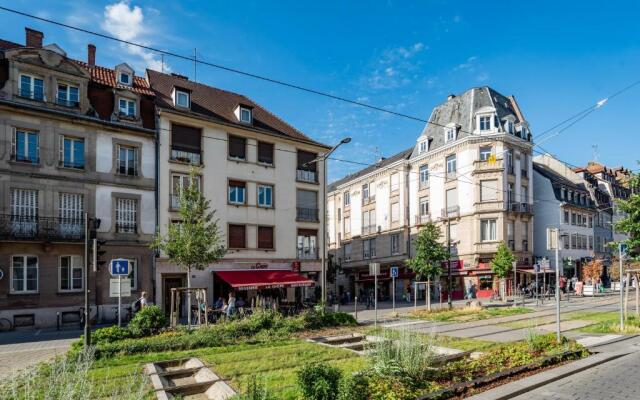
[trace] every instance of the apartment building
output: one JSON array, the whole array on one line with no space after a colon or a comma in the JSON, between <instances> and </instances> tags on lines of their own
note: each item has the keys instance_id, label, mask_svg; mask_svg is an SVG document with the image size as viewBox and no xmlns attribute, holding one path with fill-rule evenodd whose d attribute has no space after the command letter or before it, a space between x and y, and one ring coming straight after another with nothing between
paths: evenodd
<instances>
[{"instance_id":1,"label":"apartment building","mask_svg":"<svg viewBox=\"0 0 640 400\"><path fill-rule=\"evenodd\" d=\"M504 96L487 86L471 89L457 96L451 94L443 104L434 108L427 124L409 151L402 152L377 166L348 177L331 186L328 203L338 217L342 203L342 222L335 216L329 232L333 255L341 261L351 289L356 293L370 280L363 265L371 261L382 262L383 279L388 279L389 266L400 265L406 278L402 283L405 292L413 276L403 265L412 253L412 240L425 222L432 221L440 225L444 238L449 230L452 247L452 298L462 298L465 286L476 284L479 296L491 295L494 279L489 265L501 241L507 243L515 253L521 271L532 266L533 234L531 133L514 96ZM394 246L396 232L402 232L398 239L400 251L398 259L391 262L379 257L376 249ZM345 196L350 196L351 207L359 205L355 210L350 209L349 220L345 219ZM372 251L366 252L375 245L376 257L364 258ZM389 189L398 186L398 195ZM371 209L375 209L375 220L371 216ZM371 199L373 185L376 198ZM520 280L527 275L523 271Z\"/></svg>"},{"instance_id":2,"label":"apartment building","mask_svg":"<svg viewBox=\"0 0 640 400\"><path fill-rule=\"evenodd\" d=\"M594 239L594 227L598 216L603 214L599 212L596 201L592 199L589 189L589 183L564 163L548 155L541 155L534 158L534 179L535 191L534 200L537 204L535 217L536 221L534 232L534 253L537 258L547 258L553 266L555 262L555 250L548 250L547 235L547 229L560 229L559 265L564 266L564 276L581 278L583 266L595 256L594 248L600 242ZM599 200L605 202L604 198Z\"/></svg>"},{"instance_id":3,"label":"apartment building","mask_svg":"<svg viewBox=\"0 0 640 400\"><path fill-rule=\"evenodd\" d=\"M598 222L603 229L607 227L610 231L610 241L620 242L627 239L628 235L624 233L614 231L613 226L626 215L618 208L617 203L620 200L626 200L631 196L632 191L628 184L631 174L631 172L623 167L611 168L594 161L590 161L585 167L575 168L576 173L592 176L596 180L592 182L594 186L607 193L611 200L610 216L610 221L603 220Z\"/></svg>"},{"instance_id":4,"label":"apartment building","mask_svg":"<svg viewBox=\"0 0 640 400\"><path fill-rule=\"evenodd\" d=\"M91 314L99 320L109 318L117 299L109 297L109 274L106 267L88 269L86 240L96 237L103 243L104 259L122 257L137 260L131 282L134 293L129 301L142 289L151 291L152 254L145 242L156 231L152 212L146 224L128 224L135 218L145 218L131 199L153 201L155 176L153 94L144 80L134 77L131 69L124 64L114 69L95 66L95 47L90 44L86 63L68 58L64 50L55 44L43 45L44 35L27 27L25 45L0 40L0 147L0 206L2 210L0 220L0 317L8 318L17 327L44 327L78 322L84 301L85 277L89 282ZM122 157L124 147L137 149L133 158ZM117 79L123 69L129 73L128 85ZM134 105L122 107L123 98L130 99ZM120 202L123 198L130 199L125 208ZM88 213L88 227L83 221ZM129 166L131 159L138 167Z\"/></svg>"},{"instance_id":5,"label":"apartment building","mask_svg":"<svg viewBox=\"0 0 640 400\"><path fill-rule=\"evenodd\" d=\"M192 271L192 286L208 288L209 302L234 290L239 298L249 301L260 291L267 295L274 289L290 300L313 297L315 284L321 280L319 240L324 233L319 217L326 211L320 195L324 180L321 162L314 162L317 156L327 151L327 147L311 139L245 96L191 81L187 77L147 70L147 78L156 95L159 137L158 214L160 231L165 234L168 223L178 222L178 189L189 182L189 171L195 166L200 176L197 184L215 211L227 251L223 259L201 271ZM154 300L168 311L172 288L186 286L186 273L161 254L157 260L155 278L157 289Z\"/></svg>"}]
</instances>

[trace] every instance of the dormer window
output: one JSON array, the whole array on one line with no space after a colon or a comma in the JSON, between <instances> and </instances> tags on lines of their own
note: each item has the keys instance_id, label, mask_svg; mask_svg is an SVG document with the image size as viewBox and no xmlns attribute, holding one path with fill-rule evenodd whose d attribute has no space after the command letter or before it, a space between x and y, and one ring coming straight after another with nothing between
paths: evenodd
<instances>
[{"instance_id":1,"label":"dormer window","mask_svg":"<svg viewBox=\"0 0 640 400\"><path fill-rule=\"evenodd\" d=\"M445 128L445 142L447 142L454 141L456 138L456 132L455 128L450 127L446 127L448 128Z\"/></svg>"},{"instance_id":2,"label":"dormer window","mask_svg":"<svg viewBox=\"0 0 640 400\"><path fill-rule=\"evenodd\" d=\"M188 92L179 90L175 90L175 105L181 107L185 108L189 108L190 106L190 96Z\"/></svg>"},{"instance_id":3,"label":"dormer window","mask_svg":"<svg viewBox=\"0 0 640 400\"><path fill-rule=\"evenodd\" d=\"M239 118L241 122L249 124L252 122L252 111L251 109L246 107L240 106L240 108L239 112L240 118Z\"/></svg>"},{"instance_id":4,"label":"dormer window","mask_svg":"<svg viewBox=\"0 0 640 400\"><path fill-rule=\"evenodd\" d=\"M486 115L484 116L480 116L479 119L479 125L480 131L487 131L491 129L491 117L490 115Z\"/></svg>"},{"instance_id":5,"label":"dormer window","mask_svg":"<svg viewBox=\"0 0 640 400\"><path fill-rule=\"evenodd\" d=\"M428 143L427 140L425 140L419 143L419 154L423 154L423 153L427 152L428 147Z\"/></svg>"},{"instance_id":6,"label":"dormer window","mask_svg":"<svg viewBox=\"0 0 640 400\"><path fill-rule=\"evenodd\" d=\"M120 100L119 98L119 111L120 115L123 115L132 118L136 116L136 102L133 100L121 98Z\"/></svg>"},{"instance_id":7,"label":"dormer window","mask_svg":"<svg viewBox=\"0 0 640 400\"><path fill-rule=\"evenodd\" d=\"M118 79L119 83L126 85L131 85L131 75L125 72L120 72L118 76Z\"/></svg>"},{"instance_id":8,"label":"dormer window","mask_svg":"<svg viewBox=\"0 0 640 400\"><path fill-rule=\"evenodd\" d=\"M505 123L505 131L510 134L514 134L515 131L513 122L509 120L508 119Z\"/></svg>"}]
</instances>

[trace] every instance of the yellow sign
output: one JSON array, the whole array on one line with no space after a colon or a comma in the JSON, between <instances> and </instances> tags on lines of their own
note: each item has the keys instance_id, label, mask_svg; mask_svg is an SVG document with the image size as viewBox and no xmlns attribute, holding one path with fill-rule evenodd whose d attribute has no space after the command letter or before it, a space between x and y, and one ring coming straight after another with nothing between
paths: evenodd
<instances>
[{"instance_id":1,"label":"yellow sign","mask_svg":"<svg viewBox=\"0 0 640 400\"><path fill-rule=\"evenodd\" d=\"M488 164L490 165L494 165L496 162L497 161L496 156L495 154L491 154L488 158Z\"/></svg>"}]
</instances>

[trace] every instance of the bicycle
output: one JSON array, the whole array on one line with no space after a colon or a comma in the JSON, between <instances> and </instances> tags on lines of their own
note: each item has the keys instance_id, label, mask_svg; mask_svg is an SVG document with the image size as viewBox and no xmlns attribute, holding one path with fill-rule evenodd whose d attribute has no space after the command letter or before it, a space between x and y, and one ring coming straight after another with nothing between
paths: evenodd
<instances>
[{"instance_id":1,"label":"bicycle","mask_svg":"<svg viewBox=\"0 0 640 400\"><path fill-rule=\"evenodd\" d=\"M13 325L11 321L9 319L5 318L0 318L0 332L8 332L13 330Z\"/></svg>"}]
</instances>

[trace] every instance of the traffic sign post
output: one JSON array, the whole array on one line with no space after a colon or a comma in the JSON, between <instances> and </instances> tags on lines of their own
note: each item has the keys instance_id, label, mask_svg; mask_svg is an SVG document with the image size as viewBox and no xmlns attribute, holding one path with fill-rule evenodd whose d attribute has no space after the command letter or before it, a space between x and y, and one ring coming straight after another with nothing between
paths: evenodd
<instances>
[{"instance_id":1,"label":"traffic sign post","mask_svg":"<svg viewBox=\"0 0 640 400\"><path fill-rule=\"evenodd\" d=\"M627 252L627 245L624 243L619 243L619 275L620 297L619 295L620 301L620 329L622 333L624 330L624 309L623 311L624 304L623 287L624 283L623 276L623 257L625 257ZM629 284L629 282L626 283Z\"/></svg>"},{"instance_id":2,"label":"traffic sign post","mask_svg":"<svg viewBox=\"0 0 640 400\"><path fill-rule=\"evenodd\" d=\"M391 267L390 272L390 274L392 278L392 310L395 314L395 305L396 289L395 280L399 273L398 268L398 267L393 266L395 267Z\"/></svg>"},{"instance_id":3,"label":"traffic sign post","mask_svg":"<svg viewBox=\"0 0 640 400\"><path fill-rule=\"evenodd\" d=\"M121 316L122 312L121 308L122 290L122 276L129 276L129 261L126 259L113 259L110 263L110 271L112 276L117 276L118 278L118 316L118 327L122 326L121 325Z\"/></svg>"},{"instance_id":4,"label":"traffic sign post","mask_svg":"<svg viewBox=\"0 0 640 400\"><path fill-rule=\"evenodd\" d=\"M378 291L377 282L377 277L380 271L380 264L378 263L370 263L369 266L369 274L374 276L374 300L375 314L374 327L378 328L377 327L378 312L377 295Z\"/></svg>"}]
</instances>

